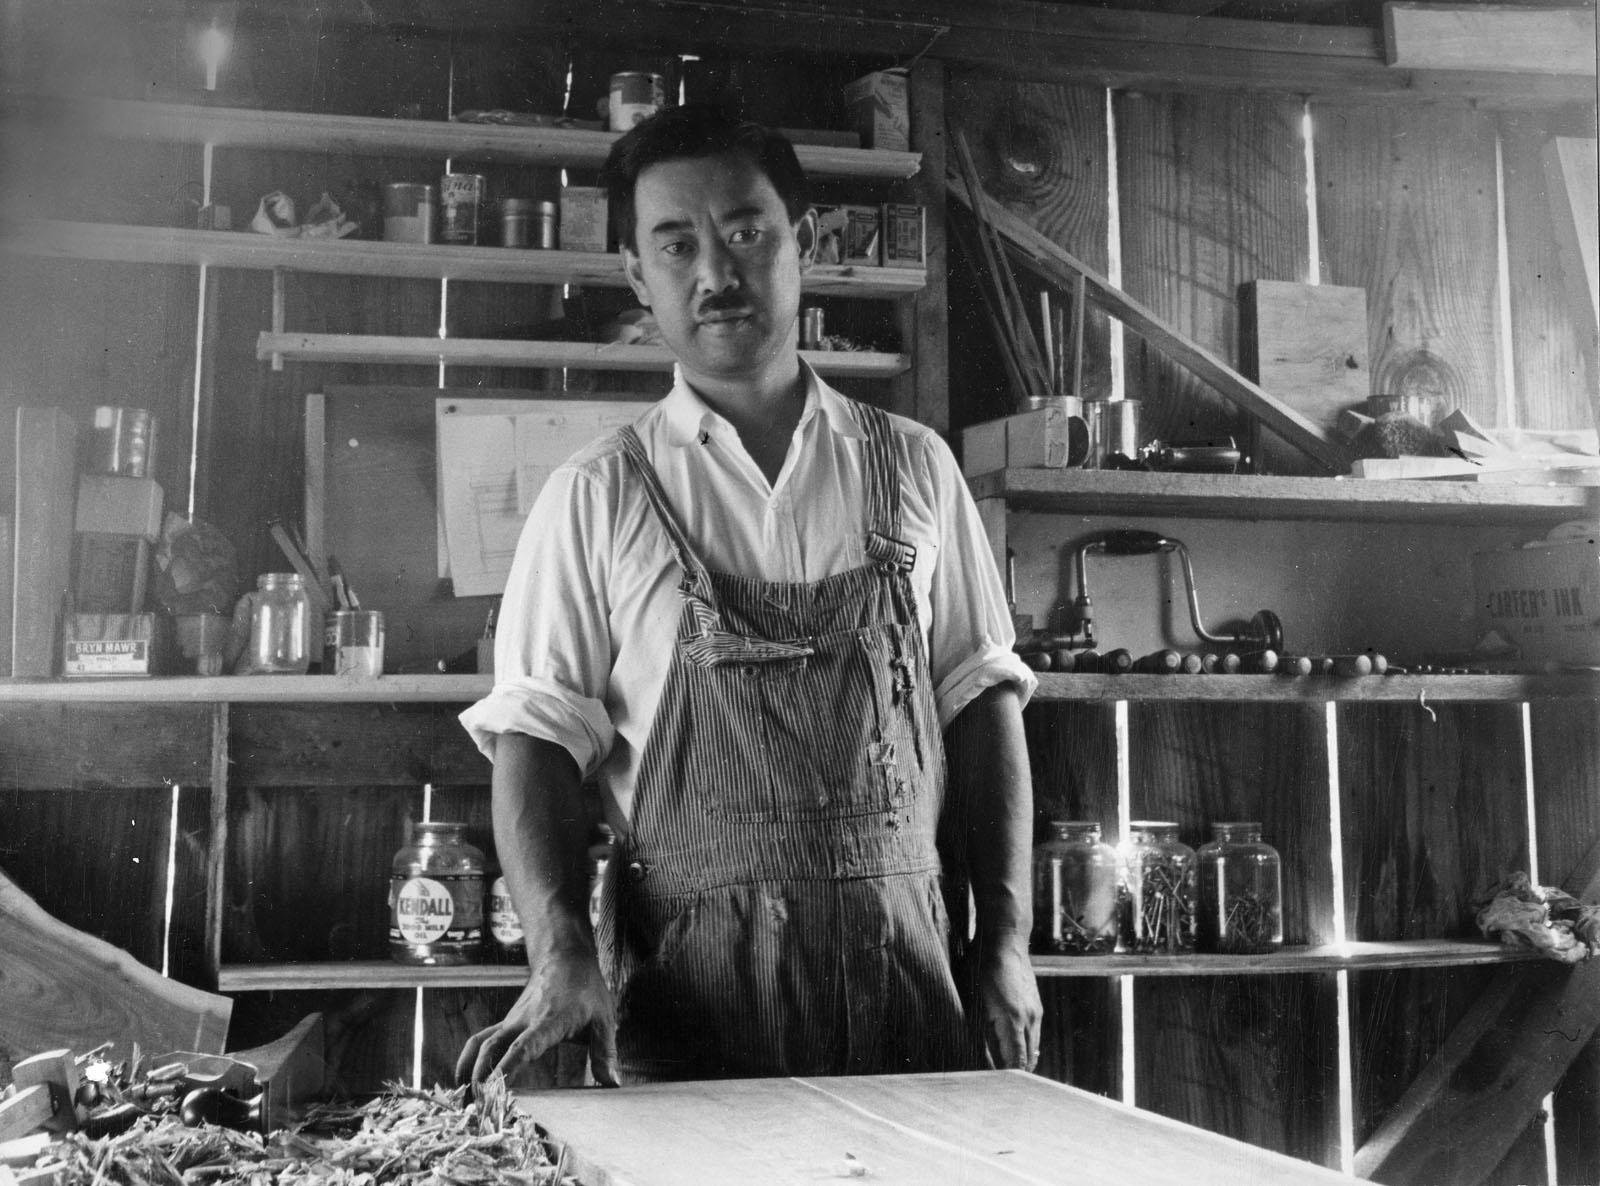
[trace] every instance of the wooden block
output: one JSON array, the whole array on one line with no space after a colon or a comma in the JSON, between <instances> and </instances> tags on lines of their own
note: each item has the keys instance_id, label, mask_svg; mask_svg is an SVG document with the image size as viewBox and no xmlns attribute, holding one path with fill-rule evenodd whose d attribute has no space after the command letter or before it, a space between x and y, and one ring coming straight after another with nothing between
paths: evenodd
<instances>
[{"instance_id":1,"label":"wooden block","mask_svg":"<svg viewBox=\"0 0 1600 1186\"><path fill-rule=\"evenodd\" d=\"M76 489L77 433L75 421L55 408L20 407L16 415L15 515L15 561L13 572L12 648L13 674L18 677L48 677L56 672L65 602L70 580L73 514Z\"/></svg>"},{"instance_id":2,"label":"wooden block","mask_svg":"<svg viewBox=\"0 0 1600 1186\"><path fill-rule=\"evenodd\" d=\"M0 1101L0 1141L7 1141L28 1135L43 1127L55 1115L55 1104L51 1089L44 1085L35 1085L19 1090L17 1094Z\"/></svg>"},{"instance_id":3,"label":"wooden block","mask_svg":"<svg viewBox=\"0 0 1600 1186\"><path fill-rule=\"evenodd\" d=\"M79 477L75 524L76 532L141 537L154 544L160 537L163 509L163 490L153 479L94 474L84 474Z\"/></svg>"},{"instance_id":4,"label":"wooden block","mask_svg":"<svg viewBox=\"0 0 1600 1186\"><path fill-rule=\"evenodd\" d=\"M1537 8L1519 5L1390 2L1383 5L1385 56L1389 66L1420 69L1596 76L1596 19L1593 7Z\"/></svg>"},{"instance_id":5,"label":"wooden block","mask_svg":"<svg viewBox=\"0 0 1600 1186\"><path fill-rule=\"evenodd\" d=\"M1326 430L1337 431L1341 411L1363 404L1370 392L1366 291L1360 288L1258 280L1240 286L1240 370L1270 394Z\"/></svg>"},{"instance_id":6,"label":"wooden block","mask_svg":"<svg viewBox=\"0 0 1600 1186\"><path fill-rule=\"evenodd\" d=\"M970 476L1002 470L1006 467L1007 436L1005 418L979 423L962 430L962 468L965 475Z\"/></svg>"},{"instance_id":7,"label":"wooden block","mask_svg":"<svg viewBox=\"0 0 1600 1186\"><path fill-rule=\"evenodd\" d=\"M49 1114L37 1126L54 1132L68 1132L77 1129L76 1097L80 1084L80 1077L71 1049L59 1048L31 1056L16 1063L12 1071L13 1083L21 1092L29 1088L40 1088L48 1094ZM26 1135L20 1132L8 1135Z\"/></svg>"}]
</instances>

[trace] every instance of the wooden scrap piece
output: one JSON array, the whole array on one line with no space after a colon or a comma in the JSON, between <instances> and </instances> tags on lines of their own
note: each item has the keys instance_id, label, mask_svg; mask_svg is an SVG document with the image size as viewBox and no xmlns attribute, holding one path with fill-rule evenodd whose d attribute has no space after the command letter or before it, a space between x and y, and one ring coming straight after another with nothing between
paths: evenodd
<instances>
[{"instance_id":1,"label":"wooden scrap piece","mask_svg":"<svg viewBox=\"0 0 1600 1186\"><path fill-rule=\"evenodd\" d=\"M1385 58L1388 66L1415 69L1555 75L1596 76L1596 18L1593 6L1539 8L1521 4L1447 4L1393 0L1383 5Z\"/></svg>"}]
</instances>

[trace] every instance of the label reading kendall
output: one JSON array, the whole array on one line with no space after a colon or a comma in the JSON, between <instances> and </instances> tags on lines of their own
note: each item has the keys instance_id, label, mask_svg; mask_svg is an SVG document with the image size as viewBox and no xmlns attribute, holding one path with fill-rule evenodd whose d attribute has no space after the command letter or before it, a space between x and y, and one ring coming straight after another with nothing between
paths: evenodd
<instances>
[{"instance_id":1,"label":"label reading kendall","mask_svg":"<svg viewBox=\"0 0 1600 1186\"><path fill-rule=\"evenodd\" d=\"M440 942L456 942L481 939L482 919L481 894L470 894L468 888L481 884L477 878L430 877L392 878L390 939L413 945L424 945Z\"/></svg>"}]
</instances>

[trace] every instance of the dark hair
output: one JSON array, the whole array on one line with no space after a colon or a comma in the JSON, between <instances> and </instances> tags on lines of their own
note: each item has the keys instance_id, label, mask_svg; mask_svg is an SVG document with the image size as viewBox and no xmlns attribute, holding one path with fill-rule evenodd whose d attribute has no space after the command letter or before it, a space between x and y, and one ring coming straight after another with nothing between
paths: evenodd
<instances>
[{"instance_id":1,"label":"dark hair","mask_svg":"<svg viewBox=\"0 0 1600 1186\"><path fill-rule=\"evenodd\" d=\"M666 108L633 127L613 144L599 178L607 193L611 221L619 245L637 251L634 193L638 178L649 166L677 159L707 157L732 152L748 157L767 177L782 200L791 223L798 221L810 206L808 182L788 139L763 125L739 118L721 105L693 104Z\"/></svg>"}]
</instances>

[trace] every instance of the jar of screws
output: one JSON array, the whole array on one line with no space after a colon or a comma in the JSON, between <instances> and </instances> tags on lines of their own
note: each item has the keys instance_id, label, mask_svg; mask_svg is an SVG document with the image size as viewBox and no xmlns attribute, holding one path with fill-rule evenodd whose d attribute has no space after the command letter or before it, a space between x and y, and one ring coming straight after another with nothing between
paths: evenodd
<instances>
[{"instance_id":1,"label":"jar of screws","mask_svg":"<svg viewBox=\"0 0 1600 1186\"><path fill-rule=\"evenodd\" d=\"M1122 943L1125 950L1138 953L1177 954L1194 951L1196 938L1197 867L1195 851L1178 840L1178 824L1170 821L1132 821L1122 860Z\"/></svg>"},{"instance_id":2,"label":"jar of screws","mask_svg":"<svg viewBox=\"0 0 1600 1186\"><path fill-rule=\"evenodd\" d=\"M1199 913L1198 936L1202 951L1232 954L1259 954L1277 950L1283 943L1281 861L1277 850L1262 841L1262 828L1259 822L1221 822L1212 824L1213 839L1199 849Z\"/></svg>"},{"instance_id":3,"label":"jar of screws","mask_svg":"<svg viewBox=\"0 0 1600 1186\"><path fill-rule=\"evenodd\" d=\"M1094 821L1057 821L1051 821L1052 837L1033 851L1033 951L1048 954L1106 954L1116 949L1119 863L1115 850L1101 840L1101 825Z\"/></svg>"}]
</instances>

